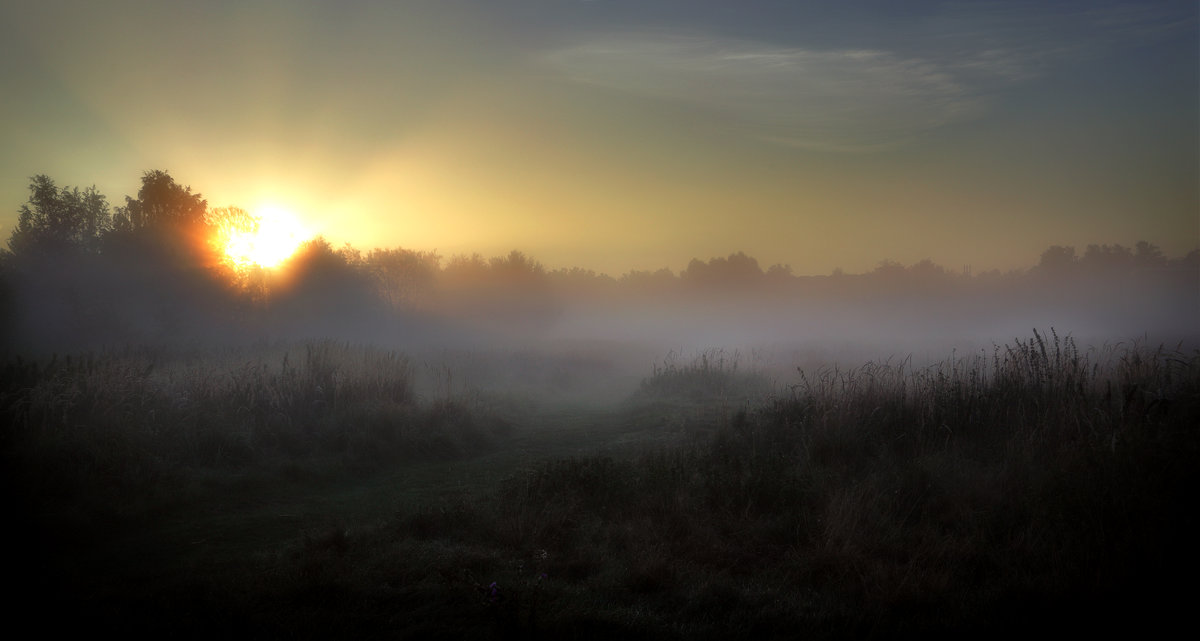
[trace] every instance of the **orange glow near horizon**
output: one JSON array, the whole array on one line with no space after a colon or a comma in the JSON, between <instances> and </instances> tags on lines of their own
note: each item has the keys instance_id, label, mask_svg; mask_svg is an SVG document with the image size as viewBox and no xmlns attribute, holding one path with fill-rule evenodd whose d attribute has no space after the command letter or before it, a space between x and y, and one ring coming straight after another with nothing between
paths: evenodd
<instances>
[{"instance_id":1,"label":"orange glow near horizon","mask_svg":"<svg viewBox=\"0 0 1200 641\"><path fill-rule=\"evenodd\" d=\"M283 207L268 204L258 207L254 213L257 224L254 229L231 234L223 249L236 268L243 269L256 265L265 268L277 267L293 254L304 241L308 239L308 233L293 213Z\"/></svg>"}]
</instances>

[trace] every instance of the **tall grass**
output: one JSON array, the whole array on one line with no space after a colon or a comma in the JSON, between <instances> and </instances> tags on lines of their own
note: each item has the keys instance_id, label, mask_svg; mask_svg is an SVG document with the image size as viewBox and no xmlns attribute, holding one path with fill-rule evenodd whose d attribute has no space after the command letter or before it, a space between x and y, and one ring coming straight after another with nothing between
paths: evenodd
<instances>
[{"instance_id":1,"label":"tall grass","mask_svg":"<svg viewBox=\"0 0 1200 641\"><path fill-rule=\"evenodd\" d=\"M1082 352L1069 337L1039 335L987 353L913 370L906 361L798 374L800 382L772 402L728 418L710 439L623 459L595 456L553 461L513 477L485 501L401 518L398 537L494 551L471 570L517 593L528 590L529 570L515 572L509 561L545 552L536 631L553 636L590 628L611 634L719 638L738 633L762 637L865 637L954 632L994 635L1019 630L1031 615L1062 631L1163 630L1187 606L1175 583L1197 568L1194 538L1200 531L1191 507L1200 443L1200 355L1128 344ZM651 376L675 379L680 373L662 368ZM672 392L675 380L653 381Z\"/></svg>"},{"instance_id":2,"label":"tall grass","mask_svg":"<svg viewBox=\"0 0 1200 641\"><path fill-rule=\"evenodd\" d=\"M64 496L109 492L119 493L154 492L194 470L243 471L268 469L278 464L370 468L396 461L460 456L490 447L504 425L480 414L469 403L450 397L420 403L412 389L412 369L405 355L326 340L252 350L178 353L161 350L139 350L52 358L42 362L13 359L0 371L0 415L4 418L3 450L10 473L18 473L25 496Z\"/></svg>"},{"instance_id":3,"label":"tall grass","mask_svg":"<svg viewBox=\"0 0 1200 641\"><path fill-rule=\"evenodd\" d=\"M1084 350L1053 331L925 368L905 360L798 372L790 385L772 388L732 358L708 355L655 368L618 417L658 430L678 426L680 412L705 421L694 437L618 455L589 453L527 465L488 489L409 509L375 523L306 530L290 544L243 561L245 568L129 601L158 604L167 622L147 629L179 631L179 621L204 624L191 634L237 630L294 638L352 636L544 638L888 638L935 635L1006 636L1031 629L1073 634L1164 633L1190 612L1190 592L1178 589L1200 569L1195 543L1200 527L1193 505L1200 457L1200 353L1129 343ZM119 494L161 484L181 467L223 470L254 469L278 460L336 461L341 473L429 456L456 456L498 436L488 419L453 398L422 401L411 392L408 361L399 355L334 343L307 343L249 356L244 351L184 358L149 351L6 365L3 387L5 468L35 500L78 495L102 497L92 486L105 483Z\"/></svg>"},{"instance_id":4,"label":"tall grass","mask_svg":"<svg viewBox=\"0 0 1200 641\"><path fill-rule=\"evenodd\" d=\"M684 359L680 353L672 351L659 363L653 364L651 374L644 379L627 403L630 420L640 423L660 422L670 429L705 433L738 413L763 402L772 392L773 382L767 375L753 367L744 365L742 352L711 349L699 353L689 361Z\"/></svg>"}]
</instances>

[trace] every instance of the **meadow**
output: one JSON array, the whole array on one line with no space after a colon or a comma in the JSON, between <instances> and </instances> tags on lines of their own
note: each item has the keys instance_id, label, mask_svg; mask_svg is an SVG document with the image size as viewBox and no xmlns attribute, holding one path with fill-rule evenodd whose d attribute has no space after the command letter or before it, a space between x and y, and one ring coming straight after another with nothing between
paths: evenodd
<instances>
[{"instance_id":1,"label":"meadow","mask_svg":"<svg viewBox=\"0 0 1200 641\"><path fill-rule=\"evenodd\" d=\"M1200 351L1131 342L1081 347L1070 337L1036 332L1031 337L929 365L898 358L846 367L793 364L786 373L758 367L742 354L718 350L664 356L631 380L600 355L468 353L431 357L336 341L305 341L220 348L139 348L6 361L0 381L10 587L10 622L35 624L41 632L114 632L182 638L465 638L891 638L939 635L1006 636L1030 632L1154 634L1186 619L1197 565L1195 500L1200 452Z\"/></svg>"}]
</instances>

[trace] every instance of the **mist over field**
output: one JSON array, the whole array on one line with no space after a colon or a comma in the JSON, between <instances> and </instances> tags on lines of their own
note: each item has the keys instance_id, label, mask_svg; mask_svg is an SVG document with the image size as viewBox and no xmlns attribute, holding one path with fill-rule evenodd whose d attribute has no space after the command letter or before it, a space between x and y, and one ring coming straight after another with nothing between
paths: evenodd
<instances>
[{"instance_id":1,"label":"mist over field","mask_svg":"<svg viewBox=\"0 0 1200 641\"><path fill-rule=\"evenodd\" d=\"M1200 215L1200 8L1193 0L946 2L716 0L212 2L0 2L0 452L9 627L55 637L211 639L856 639L1168 637L1190 627L1200 531Z\"/></svg>"},{"instance_id":2,"label":"mist over field","mask_svg":"<svg viewBox=\"0 0 1200 641\"><path fill-rule=\"evenodd\" d=\"M863 274L795 275L787 264L765 267L743 252L693 260L682 270L628 271L615 277L579 268L549 269L519 250L487 259L479 254L444 257L426 249L333 247L321 237L308 241L279 267L236 266L223 252L221 231L237 208L207 209L204 200L164 172L146 172L142 197L110 214L104 195L89 191L92 202L81 202L78 188L57 188L51 179L39 176L4 260L4 307L8 350L44 352L70 348L93 349L125 343L211 344L327 337L405 349L440 349L464 346L502 348L577 342L631 343L656 352L731 347L746 348L848 346L900 350L965 348L1049 328L1099 341L1144 337L1171 342L1194 338L1198 311L1198 253L1170 258L1152 243L1048 247L1038 264L1008 272L971 273L969 265L951 270L928 259L909 266L882 259L874 270ZM159 220L129 223L130 207L162 212Z\"/></svg>"},{"instance_id":3,"label":"mist over field","mask_svg":"<svg viewBox=\"0 0 1200 641\"><path fill-rule=\"evenodd\" d=\"M1088 350L1124 343L1192 350L1200 335L1200 251L1169 258L1153 243L1048 247L1038 263L1020 271L972 273L969 267L950 269L927 260L907 266L889 260L862 274L797 275L786 265L763 266L744 252L691 260L683 270L628 271L615 277L580 268L549 269L519 249L490 259L477 254L444 257L426 249L334 247L320 236L304 242L275 267L236 263L226 251L232 232L258 224L252 215L235 207L210 208L202 196L163 171L145 172L138 196L113 209L95 188L58 187L50 177L36 176L4 257L0 297L5 352L11 357L42 359L75 353L108 354L139 348L159 349L169 361L174 353L266 348L329 340L404 354L413 362L418 393L429 397L448 390L519 394L544 403L613 403L634 392L650 370L666 362L685 363L715 351L782 389L797 383L797 368L854 367L873 361L924 367L962 356L994 355L1000 347L1038 331L1071 337Z\"/></svg>"},{"instance_id":4,"label":"mist over field","mask_svg":"<svg viewBox=\"0 0 1200 641\"><path fill-rule=\"evenodd\" d=\"M111 211L104 196L35 177L0 266L4 488L25 529L9 535L10 545L32 550L15 572L79 614L60 628L135 634L341 636L347 629L421 637L466 633L501 638L582 633L720 638L750 622L764 636L857 637L871 630L930 633L1010 629L1008 611L1050 602L1056 627L1093 607L1127 606L1137 613L1177 608L1178 595L1165 590L1197 523L1178 514L1193 479L1200 383L1200 251L1168 257L1154 244L1049 247L1029 269L982 273L884 261L870 273L803 276L740 252L691 261L684 270L631 271L615 277L582 269L549 269L519 250L491 258L398 248L364 251L311 238L271 268L240 261L232 239L265 223L235 208L216 209L165 171L149 171L137 196ZM1092 579L1094 558L1108 558L1102 579Z\"/></svg>"}]
</instances>

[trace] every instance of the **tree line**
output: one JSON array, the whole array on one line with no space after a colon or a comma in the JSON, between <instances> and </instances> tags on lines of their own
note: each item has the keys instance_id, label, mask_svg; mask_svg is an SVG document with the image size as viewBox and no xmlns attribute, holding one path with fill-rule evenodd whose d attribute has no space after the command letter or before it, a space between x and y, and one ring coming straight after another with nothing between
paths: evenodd
<instances>
[{"instance_id":1,"label":"tree line","mask_svg":"<svg viewBox=\"0 0 1200 641\"><path fill-rule=\"evenodd\" d=\"M115 207L96 188L60 187L46 175L34 176L5 250L0 249L0 323L10 343L26 341L131 340L142 336L212 335L247 329L294 328L308 332L389 331L400 321L427 315L529 325L549 323L566 307L576 303L661 304L731 298L767 306L820 304L848 300L886 301L902 297L982 297L1024 295L1059 301L1064 297L1106 299L1187 292L1194 298L1200 271L1200 249L1174 259L1149 242L1123 245L1090 245L1081 253L1071 246L1049 246L1032 268L1007 272L951 270L926 260L908 266L886 260L867 273L799 276L783 263L765 267L744 252L690 262L683 270L631 271L616 277L581 268L550 269L519 250L488 259L478 254L444 257L435 252L396 247L362 250L346 245L337 249L321 236L307 241L280 269L239 268L223 253L230 235L255 229L255 216L237 207L210 207L204 197L162 170L145 171L137 194Z\"/></svg>"}]
</instances>

